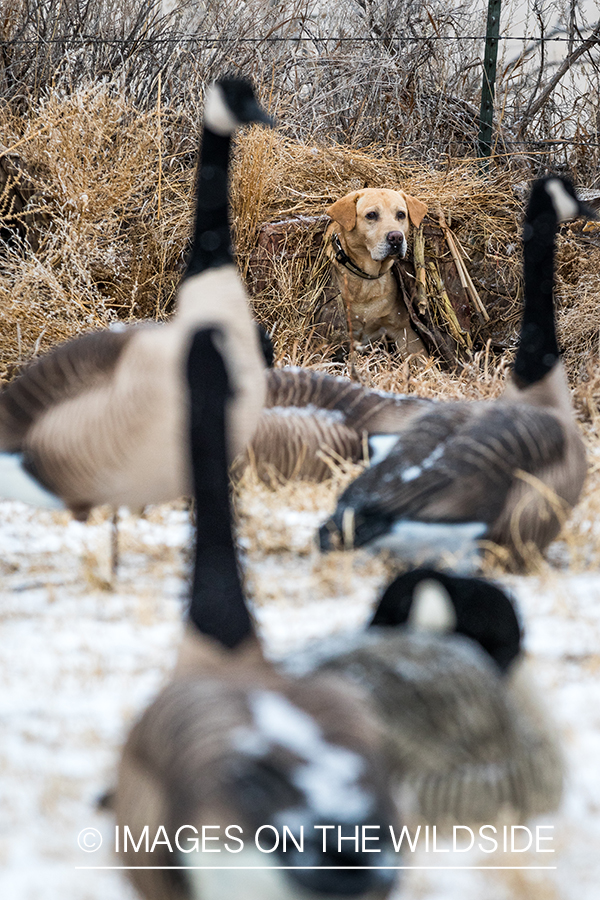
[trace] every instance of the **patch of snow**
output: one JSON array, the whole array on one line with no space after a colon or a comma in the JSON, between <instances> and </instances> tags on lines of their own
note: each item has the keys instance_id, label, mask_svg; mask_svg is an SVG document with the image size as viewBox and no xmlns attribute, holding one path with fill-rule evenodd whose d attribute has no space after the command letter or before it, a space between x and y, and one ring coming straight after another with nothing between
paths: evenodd
<instances>
[{"instance_id":1,"label":"patch of snow","mask_svg":"<svg viewBox=\"0 0 600 900\"><path fill-rule=\"evenodd\" d=\"M134 900L134 893L120 871L78 870L76 866L112 866L113 819L96 808L98 798L113 784L121 744L131 724L164 683L175 659L188 587L190 530L186 511L176 505L147 510L145 518L120 515L121 564L114 591L108 590L111 519L96 514L88 526L70 520L66 514L32 509L13 501L0 503L0 797L0 896L15 900ZM507 577L502 580L518 598L526 628L525 644L531 669L562 738L569 773L561 810L539 821L554 826L552 870L500 871L490 865L540 865L538 854L485 854L480 851L442 853L433 864L449 866L482 865L485 870L411 870L403 873L398 900L524 900L550 897L562 900L597 900L600 872L600 575L553 570L545 577ZM349 631L365 624L385 582L385 568L361 553L319 556L310 534L331 510L283 509L262 499L251 512L256 528L286 531L280 544L271 551L247 552L244 564L255 617L271 655L279 655L328 633ZM97 828L104 841L96 853L84 853L76 843L83 828ZM432 853L404 851L404 865L432 866ZM300 531L302 550L290 548L286 538Z\"/></svg>"}]
</instances>

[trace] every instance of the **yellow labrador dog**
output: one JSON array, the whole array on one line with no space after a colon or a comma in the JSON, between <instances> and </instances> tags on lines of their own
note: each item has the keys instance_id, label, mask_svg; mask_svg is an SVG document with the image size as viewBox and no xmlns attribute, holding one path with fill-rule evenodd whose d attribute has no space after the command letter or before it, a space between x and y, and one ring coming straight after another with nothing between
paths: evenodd
<instances>
[{"instance_id":1,"label":"yellow labrador dog","mask_svg":"<svg viewBox=\"0 0 600 900\"><path fill-rule=\"evenodd\" d=\"M382 338L394 341L403 357L413 354L426 355L425 347L412 326L406 306L401 296L397 279L392 269L395 259L405 257L409 222L418 227L427 211L427 205L402 191L367 188L345 195L325 211L333 220L326 231L327 253L332 262L335 294L317 315L317 321L327 325L330 338L348 340L348 314L354 343L363 346Z\"/></svg>"}]
</instances>

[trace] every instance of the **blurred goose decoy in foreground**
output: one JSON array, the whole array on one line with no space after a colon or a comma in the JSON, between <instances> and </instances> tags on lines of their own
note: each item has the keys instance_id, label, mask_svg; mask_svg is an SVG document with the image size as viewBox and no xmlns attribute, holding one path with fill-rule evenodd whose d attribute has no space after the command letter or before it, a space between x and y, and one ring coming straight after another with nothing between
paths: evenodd
<instances>
[{"instance_id":1,"label":"blurred goose decoy in foreground","mask_svg":"<svg viewBox=\"0 0 600 900\"><path fill-rule=\"evenodd\" d=\"M292 674L331 671L352 679L369 692L375 709L387 726L396 773L402 784L403 812L433 824L492 823L508 813L513 823L555 809L560 801L563 778L562 755L532 686L522 658L520 626L511 601L500 588L482 579L462 578L430 569L418 569L398 577L384 593L368 630L361 633L343 634L320 641L289 657L284 664Z\"/></svg>"},{"instance_id":2,"label":"blurred goose decoy in foreground","mask_svg":"<svg viewBox=\"0 0 600 900\"><path fill-rule=\"evenodd\" d=\"M554 175L533 183L523 229L525 301L520 340L511 380L501 400L490 402L450 402L436 405L411 421L386 458L360 475L340 496L335 513L320 530L321 549L330 549L337 541L347 546L388 546L413 565L440 561L445 551L483 539L508 549L511 565L523 566L532 551L543 551L558 534L565 517L580 496L586 472L585 450L572 409L569 391L556 340L553 305L554 247L558 223L583 215L595 215L579 201L570 182Z\"/></svg>"},{"instance_id":3,"label":"blurred goose decoy in foreground","mask_svg":"<svg viewBox=\"0 0 600 900\"><path fill-rule=\"evenodd\" d=\"M372 456L378 445L403 430L414 417L431 406L432 400L366 389L346 378L332 376L306 368L287 367L269 370L267 374L267 398L253 438L244 454L236 463L233 474L239 474L251 460L260 478L268 482L271 478L321 481L331 475L332 469L327 460L359 462L368 454Z\"/></svg>"},{"instance_id":4,"label":"blurred goose decoy in foreground","mask_svg":"<svg viewBox=\"0 0 600 900\"><path fill-rule=\"evenodd\" d=\"M264 365L258 334L249 309L247 294L232 257L228 211L228 169L232 136L236 128L249 122L272 122L257 102L250 83L237 79L222 79L207 89L197 189L195 229L189 263L178 293L176 316L167 324L147 323L124 328L120 331L103 330L73 339L31 363L0 395L0 497L56 508L67 507L77 518L85 519L93 506L107 504L138 509L147 504L173 500L191 491L186 424L184 364L193 334L200 327L219 326L223 350L235 394L228 408L232 457L241 452L254 431L265 398Z\"/></svg>"},{"instance_id":5,"label":"blurred goose decoy in foreground","mask_svg":"<svg viewBox=\"0 0 600 900\"><path fill-rule=\"evenodd\" d=\"M381 729L364 704L360 689L326 673L298 680L279 674L263 657L253 631L239 577L232 533L227 462L225 408L230 395L227 369L218 348L222 343L212 330L197 333L188 362L191 403L191 445L197 516L196 554L190 616L174 678L142 716L129 735L122 756L114 804L121 835L127 825L136 839L146 825L153 837L161 824L166 828L173 852L164 842L153 851L129 848L120 858L128 866L188 866L185 870L141 868L128 873L146 900L305 900L329 897L385 898L391 889L394 873L371 867L395 864L389 853L389 825L394 822ZM349 839L338 853L338 833L354 838L356 825L379 825L380 844L376 860ZM208 826L209 850L221 849L219 856L194 850L195 828L202 836L202 826ZM255 846L255 832L267 824L259 838L263 847L273 847L276 828L281 839L276 853L260 853ZM300 852L287 832L287 852L282 853L284 825L299 843L303 828L305 844ZM335 825L326 833L325 848L319 825ZM223 872L209 867L230 867Z\"/></svg>"}]
</instances>

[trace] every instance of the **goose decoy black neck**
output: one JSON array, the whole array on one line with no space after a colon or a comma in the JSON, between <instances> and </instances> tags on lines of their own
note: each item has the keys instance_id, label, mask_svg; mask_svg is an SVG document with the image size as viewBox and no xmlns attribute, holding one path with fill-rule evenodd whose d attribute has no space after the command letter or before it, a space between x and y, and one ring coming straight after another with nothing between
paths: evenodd
<instances>
[{"instance_id":1,"label":"goose decoy black neck","mask_svg":"<svg viewBox=\"0 0 600 900\"><path fill-rule=\"evenodd\" d=\"M203 634L216 639L227 648L233 649L254 633L246 606L238 568L231 521L226 426L226 405L232 394L224 360L216 345L220 336L218 329L202 329L194 335L187 362L187 377L189 389L191 453L196 514L196 543L194 576L189 617L194 626Z\"/></svg>"},{"instance_id":2,"label":"goose decoy black neck","mask_svg":"<svg viewBox=\"0 0 600 900\"><path fill-rule=\"evenodd\" d=\"M193 241L186 276L191 277L211 268L233 263L228 207L229 187L229 175L228 170L232 137L234 130L246 124L261 123L272 126L274 121L259 105L250 82L240 78L223 78L208 87L206 92L204 119L196 193L196 214Z\"/></svg>"},{"instance_id":3,"label":"goose decoy black neck","mask_svg":"<svg viewBox=\"0 0 600 900\"><path fill-rule=\"evenodd\" d=\"M570 180L552 175L538 180L533 184L526 212L523 230L524 284L524 310L519 343L513 373L517 387L524 388L541 380L553 369L560 357L556 336L553 300L555 238L559 224L581 216L596 218L596 213L580 201Z\"/></svg>"}]
</instances>

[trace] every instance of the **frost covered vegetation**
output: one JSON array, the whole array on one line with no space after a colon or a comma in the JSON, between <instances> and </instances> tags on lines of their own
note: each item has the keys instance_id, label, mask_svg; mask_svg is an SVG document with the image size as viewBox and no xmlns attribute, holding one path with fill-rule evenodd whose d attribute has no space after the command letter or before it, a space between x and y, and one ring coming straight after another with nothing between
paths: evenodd
<instances>
[{"instance_id":1,"label":"frost covered vegetation","mask_svg":"<svg viewBox=\"0 0 600 900\"><path fill-rule=\"evenodd\" d=\"M250 283L252 254L263 222L295 215L318 215L339 195L362 185L403 186L432 205L438 201L470 258L472 276L492 315L491 331L475 335L475 352L463 368L451 373L434 363L415 373L380 349L355 361L364 384L443 397L488 398L499 395L511 356L521 297L519 234L524 188L533 175L550 165L571 170L579 184L594 189L600 177L597 50L592 46L552 85L563 58L594 30L577 4L532 4L524 23L507 4L515 34L562 34L574 44L506 43L499 64L494 163L485 178L475 162L483 41L454 40L484 34L483 7L468 3L350 0L175 2L101 0L3 0L0 11L0 377L6 382L26 360L81 330L147 317L168 318L187 248L203 86L230 68L250 75L279 121L278 133L245 132L237 147L232 189L238 261ZM186 512L179 504L125 520L122 531L123 565L115 591L108 586L108 518L99 510L88 527L61 516L6 503L0 505L0 714L10 718L10 735L0 752L0 792L6 799L6 829L0 833L0 895L21 900L131 897L119 875L73 871L90 861L75 849L78 830L95 824L108 836L111 825L94 810L95 797L110 784L123 733L168 671L179 635L190 532ZM598 652L600 445L600 240L597 230L579 223L560 234L557 279L558 318L576 409L591 456L586 493L546 560L532 559L530 576L511 580L523 605L532 663L558 721L571 771L565 803L557 818L557 872L408 873L402 900L595 900L600 876L597 855L600 827ZM311 540L317 526L331 511L347 472L339 471L328 485L261 485L248 473L236 497L248 584L259 625L274 652L320 632L361 623L386 577L385 563L353 553L321 559ZM299 261L292 261L269 287L253 297L256 313L273 331L279 360L345 372L345 366L324 361L322 347L306 339L303 314L315 286ZM451 859L453 865L506 864L471 856ZM104 850L99 866L113 862Z\"/></svg>"},{"instance_id":2,"label":"frost covered vegetation","mask_svg":"<svg viewBox=\"0 0 600 900\"><path fill-rule=\"evenodd\" d=\"M450 4L437 0L424 4L417 0L342 0L334 5L318 0L267 3L262 0L204 0L144 0L140 3L111 0L4 0L1 16L0 96L24 110L50 90L71 93L101 79L141 110L155 107L160 94L164 107L193 118L199 107L202 84L231 67L252 76L273 99L287 135L302 140L320 139L356 144L397 142L412 155L438 163L441 157L475 152L486 4L476 1ZM558 147L559 161L578 166L580 176L595 172L598 162L598 67L593 50L574 58L556 86L551 82L557 71L557 53L562 58L581 52L581 39L594 34L594 4L537 0L524 10L522 4L504 2L501 33L526 39L501 43L497 111L499 149L541 152L540 165L557 154L557 147L538 144L570 136L595 147ZM565 38L565 45L539 42L539 38Z\"/></svg>"}]
</instances>

